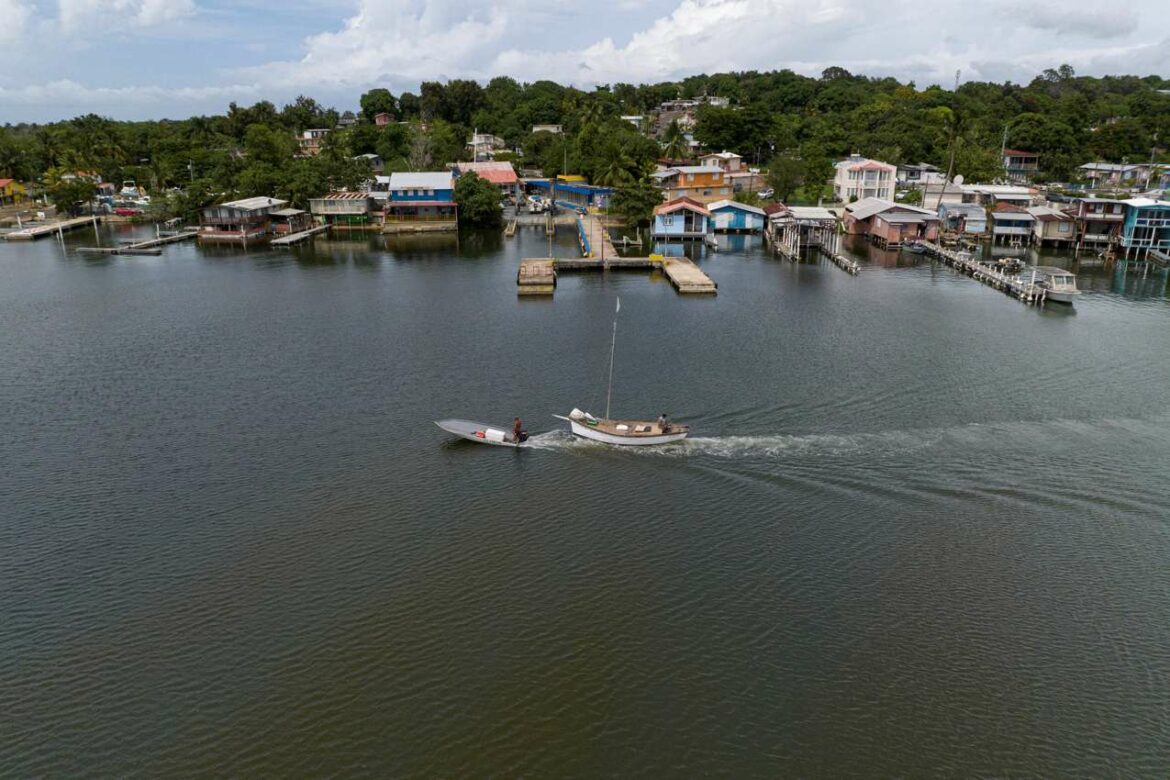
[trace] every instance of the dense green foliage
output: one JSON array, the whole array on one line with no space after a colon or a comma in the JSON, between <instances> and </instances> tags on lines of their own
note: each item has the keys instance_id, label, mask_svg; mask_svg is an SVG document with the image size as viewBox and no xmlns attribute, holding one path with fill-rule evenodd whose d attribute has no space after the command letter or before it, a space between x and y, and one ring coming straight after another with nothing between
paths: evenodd
<instances>
[{"instance_id":1,"label":"dense green foliage","mask_svg":"<svg viewBox=\"0 0 1170 780\"><path fill-rule=\"evenodd\" d=\"M458 206L458 216L461 224L477 227L499 227L502 223L501 195L498 188L473 172L469 172L456 179L454 198Z\"/></svg>"},{"instance_id":2,"label":"dense green foliage","mask_svg":"<svg viewBox=\"0 0 1170 780\"><path fill-rule=\"evenodd\" d=\"M638 181L617 187L610 201L610 212L624 218L627 224L633 226L647 225L651 220L654 207L662 203L662 191L648 181Z\"/></svg>"},{"instance_id":3,"label":"dense green foliage","mask_svg":"<svg viewBox=\"0 0 1170 780\"><path fill-rule=\"evenodd\" d=\"M676 82L652 85L613 84L588 92L542 80L527 85L502 76L482 86L474 81L423 82L417 94L374 89L359 97L361 123L330 133L318 158L294 160L295 135L307 128L335 128L339 113L303 96L280 109L265 100L246 108L232 103L224 115L152 122L117 122L91 114L47 125L6 125L0 129L0 176L43 181L50 170L91 172L112 183L131 178L157 192L181 188L182 195L157 199L169 211L251 194L275 194L299 204L329 189L355 185L369 174L353 156L371 152L382 156L387 171L435 169L467 156L465 144L473 129L501 136L509 149L521 149L520 166L541 169L545 175L580 173L597 183L626 187L643 178L659 156L679 157L686 147L681 127L669 123L650 139L620 115L651 115L661 101L705 95L727 97L730 108L701 107L694 135L708 150L736 150L754 165L779 157L787 168L775 183L805 182L799 195L813 199L831 173L830 160L855 152L893 162L928 162L974 181L1000 176L1000 146L1039 152L1042 180L1070 180L1084 161L1167 159L1155 146L1170 138L1170 80L1159 76L1080 77L1064 66L1043 73L1027 85L968 82L952 92L933 85L924 89L889 78L865 78L834 67L813 79L787 70L699 75ZM534 124L562 124L565 134L530 133ZM395 122L379 127L371 121L379 113L389 114Z\"/></svg>"}]
</instances>

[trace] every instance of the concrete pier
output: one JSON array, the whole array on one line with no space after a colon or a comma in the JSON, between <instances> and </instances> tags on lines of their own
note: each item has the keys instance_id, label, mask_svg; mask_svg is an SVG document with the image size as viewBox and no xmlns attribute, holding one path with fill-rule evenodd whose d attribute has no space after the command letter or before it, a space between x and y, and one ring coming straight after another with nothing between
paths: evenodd
<instances>
[{"instance_id":1,"label":"concrete pier","mask_svg":"<svg viewBox=\"0 0 1170 780\"><path fill-rule=\"evenodd\" d=\"M125 255L160 255L162 246L194 238L198 232L195 228L170 235L136 241L131 241L115 247L79 247L78 252L90 254Z\"/></svg>"},{"instance_id":2,"label":"concrete pier","mask_svg":"<svg viewBox=\"0 0 1170 780\"><path fill-rule=\"evenodd\" d=\"M73 230L80 227L99 224L100 220L97 216L87 216L63 220L47 224L28 227L4 234L4 238L9 241L26 240L34 240L57 233Z\"/></svg>"},{"instance_id":3,"label":"concrete pier","mask_svg":"<svg viewBox=\"0 0 1170 780\"><path fill-rule=\"evenodd\" d=\"M935 243L922 242L927 254L940 260L945 264L990 287L1001 291L1029 305L1042 305L1046 297L1046 290L1024 276L1008 274L988 264L976 261L972 255L947 249Z\"/></svg>"},{"instance_id":4,"label":"concrete pier","mask_svg":"<svg viewBox=\"0 0 1170 780\"><path fill-rule=\"evenodd\" d=\"M320 225L309 229L273 239L270 243L270 247L285 247L297 244L309 240L314 236L326 232L330 229L330 225Z\"/></svg>"}]
</instances>

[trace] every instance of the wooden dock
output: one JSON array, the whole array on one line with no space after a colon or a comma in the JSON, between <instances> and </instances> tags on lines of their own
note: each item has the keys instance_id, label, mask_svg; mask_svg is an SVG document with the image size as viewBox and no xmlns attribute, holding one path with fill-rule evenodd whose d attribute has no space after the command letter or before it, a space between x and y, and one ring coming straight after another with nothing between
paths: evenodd
<instances>
[{"instance_id":1,"label":"wooden dock","mask_svg":"<svg viewBox=\"0 0 1170 780\"><path fill-rule=\"evenodd\" d=\"M1030 305L1042 305L1046 297L1046 290L1022 275L1008 274L987 263L976 261L972 255L947 249L935 243L922 242L927 254L940 260L945 264L970 277Z\"/></svg>"},{"instance_id":2,"label":"wooden dock","mask_svg":"<svg viewBox=\"0 0 1170 780\"><path fill-rule=\"evenodd\" d=\"M90 225L96 226L100 220L97 216L85 216L24 228L4 234L4 238L9 241L24 240L35 240L47 236L61 233L85 226Z\"/></svg>"},{"instance_id":3,"label":"wooden dock","mask_svg":"<svg viewBox=\"0 0 1170 780\"><path fill-rule=\"evenodd\" d=\"M270 241L270 247L285 247L290 246L304 242L319 234L327 232L331 226L328 225L320 225L309 229L276 238Z\"/></svg>"},{"instance_id":4,"label":"wooden dock","mask_svg":"<svg viewBox=\"0 0 1170 780\"><path fill-rule=\"evenodd\" d=\"M552 295L555 290L557 279L555 265L555 259L543 258L522 260L517 276L518 295Z\"/></svg>"},{"instance_id":5,"label":"wooden dock","mask_svg":"<svg viewBox=\"0 0 1170 780\"><path fill-rule=\"evenodd\" d=\"M652 255L647 257L620 257L608 258L603 262L599 257L571 258L540 258L523 260L517 275L518 295L538 294L552 295L556 286L558 273L562 271L575 271L633 269L659 270L664 274L680 294L717 294L717 284L712 280L688 258Z\"/></svg>"},{"instance_id":6,"label":"wooden dock","mask_svg":"<svg viewBox=\"0 0 1170 780\"><path fill-rule=\"evenodd\" d=\"M131 240L120 245L112 247L81 247L77 251L82 253L93 254L120 255L146 255L157 256L162 254L162 246L194 238L198 234L198 229L190 229L164 236L160 235L153 239L137 240Z\"/></svg>"},{"instance_id":7,"label":"wooden dock","mask_svg":"<svg viewBox=\"0 0 1170 780\"><path fill-rule=\"evenodd\" d=\"M518 223L516 219L511 219L508 223L505 229L505 236L509 238L514 237L518 227Z\"/></svg>"}]
</instances>

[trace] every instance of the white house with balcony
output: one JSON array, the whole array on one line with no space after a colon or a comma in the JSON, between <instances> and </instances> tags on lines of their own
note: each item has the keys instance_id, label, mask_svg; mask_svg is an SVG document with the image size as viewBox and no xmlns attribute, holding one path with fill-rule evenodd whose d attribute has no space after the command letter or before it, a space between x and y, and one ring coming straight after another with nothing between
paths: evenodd
<instances>
[{"instance_id":1,"label":"white house with balcony","mask_svg":"<svg viewBox=\"0 0 1170 780\"><path fill-rule=\"evenodd\" d=\"M844 202L848 202L870 198L893 201L897 170L896 166L854 154L847 159L836 164L836 173L833 183L835 199Z\"/></svg>"}]
</instances>

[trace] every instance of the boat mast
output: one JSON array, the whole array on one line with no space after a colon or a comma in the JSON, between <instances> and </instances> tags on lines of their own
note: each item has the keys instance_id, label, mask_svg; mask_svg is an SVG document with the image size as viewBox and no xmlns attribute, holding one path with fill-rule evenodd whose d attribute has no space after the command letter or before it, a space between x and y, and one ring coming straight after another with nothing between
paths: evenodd
<instances>
[{"instance_id":1,"label":"boat mast","mask_svg":"<svg viewBox=\"0 0 1170 780\"><path fill-rule=\"evenodd\" d=\"M612 384L614 360L614 355L616 344L617 315L620 311L620 296L617 300L611 345L611 354L609 370L609 380L607 390L607 401L605 418L609 420L610 410L610 402L612 391Z\"/></svg>"}]
</instances>

